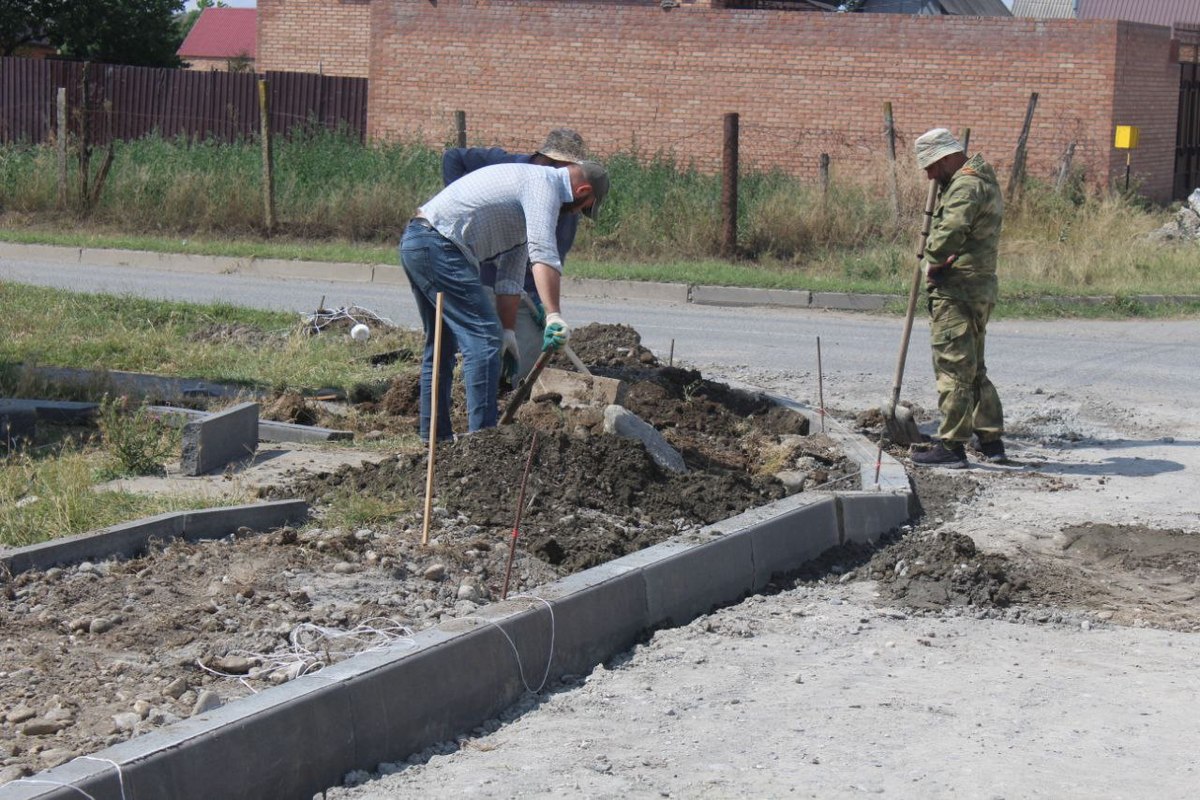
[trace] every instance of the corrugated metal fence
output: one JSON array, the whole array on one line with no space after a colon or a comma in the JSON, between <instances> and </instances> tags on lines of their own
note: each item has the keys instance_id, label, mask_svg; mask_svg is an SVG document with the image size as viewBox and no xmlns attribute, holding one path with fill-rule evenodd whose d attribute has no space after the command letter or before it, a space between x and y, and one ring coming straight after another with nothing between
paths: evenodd
<instances>
[{"instance_id":1,"label":"corrugated metal fence","mask_svg":"<svg viewBox=\"0 0 1200 800\"><path fill-rule=\"evenodd\" d=\"M366 78L332 77L306 73L268 72L261 76L254 74L133 67L0 57L0 142L42 143L52 138L57 125L56 89L66 88L69 127L77 134L86 120L90 141L101 146L111 139L136 139L155 132L164 137L213 138L225 141L257 136L260 124L257 83L259 76L267 80L271 130L285 134L299 127L344 128L363 140L366 128L367 82Z\"/></svg>"}]
</instances>

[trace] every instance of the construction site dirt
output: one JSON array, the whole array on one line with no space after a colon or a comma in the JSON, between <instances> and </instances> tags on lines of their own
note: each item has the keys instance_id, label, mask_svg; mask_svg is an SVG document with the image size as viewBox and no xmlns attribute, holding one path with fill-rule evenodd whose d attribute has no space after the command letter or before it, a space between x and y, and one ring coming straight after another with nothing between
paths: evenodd
<instances>
[{"instance_id":1,"label":"construction site dirt","mask_svg":"<svg viewBox=\"0 0 1200 800\"><path fill-rule=\"evenodd\" d=\"M303 497L312 503L316 525L199 543L163 542L136 559L70 565L8 577L1 583L0 779L11 780L52 766L418 631L448 617L463 616L508 592L519 593L812 486L857 486L859 470L828 435L809 434L807 418L765 399L704 379L698 371L661 365L627 326L592 325L577 331L573 347L594 372L625 382L624 406L655 426L684 459L686 472L661 468L639 440L603 434L603 407L564 408L556 396L534 396L511 425L467 435L439 448L428 545L421 544L427 457L422 453L349 461L339 468L278 473L257 491L264 499ZM393 503L399 512L386 523L326 529L320 523L327 504L357 495ZM396 427L416 426L416 385L411 375L396 380L381 402ZM289 395L264 404L268 414L291 421L322 422L312 405ZM531 464L511 575L508 560L525 463ZM791 472L790 488L774 476L780 470ZM229 474L199 479L228 484Z\"/></svg>"},{"instance_id":2,"label":"construction site dirt","mask_svg":"<svg viewBox=\"0 0 1200 800\"><path fill-rule=\"evenodd\" d=\"M439 450L430 543L421 545L425 458L414 454L276 478L261 491L264 497L305 496L317 511L314 525L197 543L167 542L136 559L74 565L5 578L0 587L0 783L16 779L306 673L374 646L396 642L447 617L467 616L499 596L505 578L521 476L538 432L508 591L517 593L796 491L830 484L852 486L856 471L827 436L808 432L797 415L745 395L695 370L659 364L627 327L597 326L571 339L577 353L596 373L626 381L625 406L656 426L683 456L689 471L675 474L656 464L639 442L599 434L603 413L563 409L553 397L533 396L514 425L465 436ZM1005 507L1013 531L1047 510L1037 498L1069 497L1086 507L1087 482L1047 469L1048 462L1091 434L1067 408L1049 418L1024 414L1015 400L1015 463L1004 468L912 474L923 516L876 546L830 551L800 574L778 579L758 602L796 606L840 596L916 619L976 618L1036 625L1127 625L1189 631L1200 629L1194 602L1200 555L1181 532L1149 524L1116 524L1105 515L1083 516L1042 547L1018 547L982 533L997 527L978 522L980 508ZM391 499L404 508L387 524L324 527L320 510L341 492ZM415 425L414 382L405 378L377 403L387 405L400 426ZM707 633L691 625L666 642L722 634L745 636L736 606L714 616ZM845 405L832 414L876 437L879 422ZM416 782L433 751L415 757L406 772ZM774 475L791 470L805 474L789 491ZM761 375L736 374L729 377L766 385ZM768 387L792 395L786 379ZM1012 512L1013 497L1035 500Z\"/></svg>"}]
</instances>

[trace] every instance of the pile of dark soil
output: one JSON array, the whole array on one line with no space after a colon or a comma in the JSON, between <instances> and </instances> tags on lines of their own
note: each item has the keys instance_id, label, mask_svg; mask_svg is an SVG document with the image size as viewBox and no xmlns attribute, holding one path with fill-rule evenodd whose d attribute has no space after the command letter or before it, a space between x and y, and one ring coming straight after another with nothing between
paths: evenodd
<instances>
[{"instance_id":1,"label":"pile of dark soil","mask_svg":"<svg viewBox=\"0 0 1200 800\"><path fill-rule=\"evenodd\" d=\"M1024 597L1029 583L1023 572L1002 555L979 552L970 536L951 532L940 532L932 536L915 534L900 540L877 553L864 569L865 576L877 580L885 597L914 608L935 609L947 606L1006 606Z\"/></svg>"},{"instance_id":2,"label":"pile of dark soil","mask_svg":"<svg viewBox=\"0 0 1200 800\"><path fill-rule=\"evenodd\" d=\"M631 327L616 325L590 325L577 330L570 341L577 354L596 375L620 379L628 385L624 406L652 425L683 455L688 473L672 473L658 466L641 443L602 432L602 409L578 410L559 408L557 395L537 398L522 409L519 423L463 436L439 449L435 472L435 499L450 515L495 532L513 528L522 474L537 433L521 524L522 544L533 554L566 573L584 569L662 541L687 529L713 523L784 496L790 491L773 474L781 470L807 470L810 486L859 471L826 436L809 443L807 418L766 399L706 380L697 371L660 366ZM380 497L423 498L427 472L425 455L401 455L395 461L344 468L334 473L306 477L293 486L275 488L270 497L302 496L319 508L349 493ZM381 404L394 413L416 413L416 388L411 378L394 383Z\"/></svg>"}]
</instances>

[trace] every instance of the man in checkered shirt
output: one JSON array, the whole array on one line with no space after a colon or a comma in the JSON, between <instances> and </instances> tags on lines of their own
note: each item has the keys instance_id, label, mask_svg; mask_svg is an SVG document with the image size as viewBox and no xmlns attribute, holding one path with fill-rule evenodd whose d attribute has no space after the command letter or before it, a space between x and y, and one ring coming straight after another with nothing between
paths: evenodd
<instances>
[{"instance_id":1,"label":"man in checkered shirt","mask_svg":"<svg viewBox=\"0 0 1200 800\"><path fill-rule=\"evenodd\" d=\"M409 281L425 330L425 349L420 378L421 394L420 435L428 441L432 403L431 392L433 369L439 369L438 439L452 439L450 389L456 352L462 352L469 432L497 425L497 397L501 355L509 347L517 357L515 337L503 336L502 330L513 330L527 266L531 270L547 313L543 349L557 348L566 342L570 329L561 314L559 301L562 264L555 239L560 211L581 212L593 220L609 188L608 176L602 164L588 161L559 168L522 164L500 164L475 170L451 184L420 208L405 230L400 246L400 259ZM487 260L497 262L496 301L494 308L479 279L479 265ZM443 293L443 322L441 362L432 363L437 293Z\"/></svg>"}]
</instances>

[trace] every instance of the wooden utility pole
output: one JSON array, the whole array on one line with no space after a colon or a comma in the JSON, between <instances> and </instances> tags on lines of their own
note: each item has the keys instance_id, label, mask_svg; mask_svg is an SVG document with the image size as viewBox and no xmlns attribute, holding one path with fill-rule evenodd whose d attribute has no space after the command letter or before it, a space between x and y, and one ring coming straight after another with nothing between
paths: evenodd
<instances>
[{"instance_id":1,"label":"wooden utility pole","mask_svg":"<svg viewBox=\"0 0 1200 800\"><path fill-rule=\"evenodd\" d=\"M822 198L823 203L827 200L830 184L830 156L826 153L821 153L819 157L819 170Z\"/></svg>"},{"instance_id":2,"label":"wooden utility pole","mask_svg":"<svg viewBox=\"0 0 1200 800\"><path fill-rule=\"evenodd\" d=\"M66 88L61 86L57 91L57 143L58 193L57 208L61 211L66 209L68 200L67 173L67 156L69 128L67 113Z\"/></svg>"},{"instance_id":3,"label":"wooden utility pole","mask_svg":"<svg viewBox=\"0 0 1200 800\"><path fill-rule=\"evenodd\" d=\"M885 131L885 137L889 167L889 191L892 216L893 220L898 219L899 215L899 207L898 184L896 170L896 138L892 104L890 101L884 103Z\"/></svg>"},{"instance_id":4,"label":"wooden utility pole","mask_svg":"<svg viewBox=\"0 0 1200 800\"><path fill-rule=\"evenodd\" d=\"M262 175L264 210L264 225L268 236L272 235L275 225L275 201L273 181L273 158L272 141L269 118L268 84L266 80L258 80L260 114L260 130L262 153Z\"/></svg>"},{"instance_id":5,"label":"wooden utility pole","mask_svg":"<svg viewBox=\"0 0 1200 800\"><path fill-rule=\"evenodd\" d=\"M1031 93L1024 121L1014 156L1012 169L1006 193L1009 201L1013 202L1018 198L1024 178L1027 139L1030 131L1033 116L1038 99L1038 92Z\"/></svg>"},{"instance_id":6,"label":"wooden utility pole","mask_svg":"<svg viewBox=\"0 0 1200 800\"><path fill-rule=\"evenodd\" d=\"M89 72L90 62L84 62L81 73L80 133L79 154L79 200L81 205L86 203L89 196L89 177L91 142L90 119L90 79Z\"/></svg>"},{"instance_id":7,"label":"wooden utility pole","mask_svg":"<svg viewBox=\"0 0 1200 800\"><path fill-rule=\"evenodd\" d=\"M455 114L456 137L457 147L461 148L465 148L467 144L466 112L462 110L457 110Z\"/></svg>"},{"instance_id":8,"label":"wooden utility pole","mask_svg":"<svg viewBox=\"0 0 1200 800\"><path fill-rule=\"evenodd\" d=\"M723 216L722 255L726 257L733 257L737 251L738 191L738 143L739 115L735 112L724 114L724 130L722 188L722 208Z\"/></svg>"}]
</instances>

